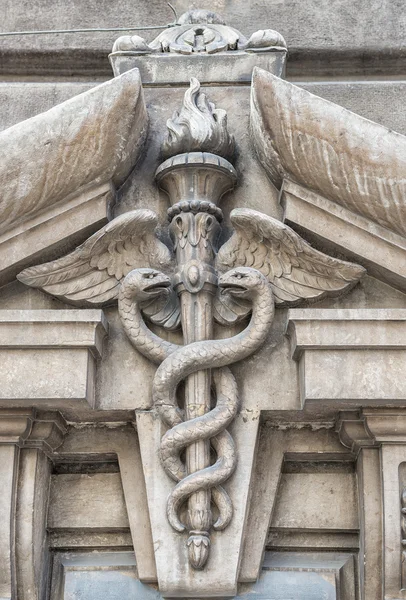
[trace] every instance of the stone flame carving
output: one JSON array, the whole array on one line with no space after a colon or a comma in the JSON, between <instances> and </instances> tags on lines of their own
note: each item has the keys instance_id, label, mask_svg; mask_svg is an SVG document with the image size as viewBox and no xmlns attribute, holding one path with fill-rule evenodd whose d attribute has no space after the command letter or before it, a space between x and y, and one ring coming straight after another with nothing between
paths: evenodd
<instances>
[{"instance_id":1,"label":"stone flame carving","mask_svg":"<svg viewBox=\"0 0 406 600\"><path fill-rule=\"evenodd\" d=\"M301 299L315 300L327 295L340 293L354 285L364 273L363 268L325 255L313 249L290 228L270 217L249 209L236 209L230 214L235 233L217 254L217 242L221 228L222 212L218 205L222 196L234 187L237 177L233 166L223 157L213 153L212 126L215 112L199 89L199 83L193 80L179 115L187 114L193 97L194 126L179 125L175 145L166 144L166 152L192 148L190 139L200 140L200 151L177 154L161 164L156 173L157 183L168 195L172 206L168 211L170 233L174 243L174 257L155 235L157 217L149 210L133 211L115 219L72 253L56 261L27 269L18 276L20 280L68 301L103 305L118 298L118 309L125 332L135 348L158 365L152 388L153 406L168 430L161 439L160 453L163 469L176 483L167 501L167 518L177 532L188 532L187 546L191 567L203 570L209 556L211 529L224 530L233 518L232 499L223 486L238 466L238 450L227 428L239 411L238 386L228 366L254 353L266 339L272 324L275 305L297 304ZM174 329L181 320L184 346L178 346L163 339L149 329L144 318ZM231 338L216 340L213 334L213 320L228 325L249 315L249 322L244 330ZM184 408L178 406L177 389L181 382L185 383ZM214 145L231 151L233 138L224 130L221 135L227 145ZM225 128L225 114L220 120ZM171 135L175 127L170 120Z\"/></svg>"},{"instance_id":2,"label":"stone flame carving","mask_svg":"<svg viewBox=\"0 0 406 600\"><path fill-rule=\"evenodd\" d=\"M167 157L186 152L192 152L202 150L227 158L233 157L235 145L233 136L228 133L226 110L216 109L213 103L209 102L205 94L200 91L200 82L195 78L191 78L190 87L185 94L184 102L180 112L176 111L171 119L167 120L168 133L162 147L162 156Z\"/></svg>"}]
</instances>

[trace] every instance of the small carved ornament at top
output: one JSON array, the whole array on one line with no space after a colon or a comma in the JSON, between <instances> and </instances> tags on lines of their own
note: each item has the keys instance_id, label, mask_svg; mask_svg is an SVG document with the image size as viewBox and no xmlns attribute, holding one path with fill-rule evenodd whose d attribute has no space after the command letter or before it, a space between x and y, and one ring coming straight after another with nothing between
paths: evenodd
<instances>
[{"instance_id":1,"label":"small carved ornament at top","mask_svg":"<svg viewBox=\"0 0 406 600\"><path fill-rule=\"evenodd\" d=\"M134 53L143 54L168 52L189 55L196 53L205 53L210 54L231 51L260 52L267 52L286 47L286 43L282 35L271 29L257 31L248 39L239 31L227 25L221 16L214 12L207 10L197 9L186 12L180 17L176 26L170 27L158 35L149 45L145 39L137 35L129 36L122 36L115 41L112 53Z\"/></svg>"}]
</instances>

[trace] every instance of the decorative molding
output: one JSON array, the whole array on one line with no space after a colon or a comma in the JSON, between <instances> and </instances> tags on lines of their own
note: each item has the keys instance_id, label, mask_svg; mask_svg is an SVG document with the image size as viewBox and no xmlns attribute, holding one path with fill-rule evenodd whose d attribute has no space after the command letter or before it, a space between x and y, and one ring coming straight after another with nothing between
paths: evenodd
<instances>
[{"instance_id":1,"label":"decorative molding","mask_svg":"<svg viewBox=\"0 0 406 600\"><path fill-rule=\"evenodd\" d=\"M226 25L223 19L214 12L206 10L191 10L180 17L177 24L163 31L152 41L148 43L145 39L137 35L122 36L116 40L109 58L116 76L135 67L140 69L144 85L148 84L159 85L185 83L192 72L201 81L212 85L217 82L223 82L239 84L243 81L249 83L254 66L259 65L282 76L287 51L286 43L282 35L271 29L260 30L251 35L248 39L236 29Z\"/></svg>"},{"instance_id":2,"label":"decorative molding","mask_svg":"<svg viewBox=\"0 0 406 600\"><path fill-rule=\"evenodd\" d=\"M129 36L123 36L117 39L113 47L113 55L118 52L147 53L173 53L189 55L193 53L203 53L212 54L231 51L260 52L269 52L281 49L286 50L286 43L282 35L271 29L256 31L248 40L238 30L226 25L225 21L217 13L207 10L196 9L182 14L175 26L169 28L158 35L153 41L148 44L145 39L137 35Z\"/></svg>"},{"instance_id":3,"label":"decorative molding","mask_svg":"<svg viewBox=\"0 0 406 600\"><path fill-rule=\"evenodd\" d=\"M107 323L102 311L94 309L85 311L75 310L0 310L0 330L1 334L0 353L0 373L2 384L0 391L0 406L23 407L37 405L50 409L74 407L79 403L94 406L95 398L95 378L96 362L101 356L103 348L103 341L107 333Z\"/></svg>"},{"instance_id":4,"label":"decorative molding","mask_svg":"<svg viewBox=\"0 0 406 600\"><path fill-rule=\"evenodd\" d=\"M284 209L284 220L289 226L297 227L299 231L322 243L322 247L333 252L338 252L364 266L370 275L406 293L406 240L402 235L397 234L369 219L345 208L285 178L281 190L280 201Z\"/></svg>"},{"instance_id":5,"label":"decorative molding","mask_svg":"<svg viewBox=\"0 0 406 600\"><path fill-rule=\"evenodd\" d=\"M56 449L60 447L68 430L66 422L60 413L55 411L47 411L35 410L34 417L29 435L23 440L22 447L33 448L37 448L41 450L48 456L52 456Z\"/></svg>"},{"instance_id":6,"label":"decorative molding","mask_svg":"<svg viewBox=\"0 0 406 600\"><path fill-rule=\"evenodd\" d=\"M340 411L337 421L336 430L339 434L341 443L352 450L356 455L361 448L378 447L384 444L406 444L406 416L402 408L382 408L364 408L359 411Z\"/></svg>"},{"instance_id":7,"label":"decorative molding","mask_svg":"<svg viewBox=\"0 0 406 600\"><path fill-rule=\"evenodd\" d=\"M379 446L379 444L374 438L371 432L369 431L365 417L363 414L357 411L344 411L339 413L336 428L341 442L345 447L349 448L356 456L362 448L370 448Z\"/></svg>"},{"instance_id":8,"label":"decorative molding","mask_svg":"<svg viewBox=\"0 0 406 600\"><path fill-rule=\"evenodd\" d=\"M32 408L24 409L5 408L0 410L0 444L14 444L19 445L27 439L31 431L34 417L34 411Z\"/></svg>"},{"instance_id":9,"label":"decorative molding","mask_svg":"<svg viewBox=\"0 0 406 600\"><path fill-rule=\"evenodd\" d=\"M29 448L37 448L43 451L45 454L50 455L62 444L63 439L67 432L67 428L65 420L59 412L46 411L42 411L31 408L26 409L20 408L0 408L0 444L15 444L20 447Z\"/></svg>"},{"instance_id":10,"label":"decorative molding","mask_svg":"<svg viewBox=\"0 0 406 600\"><path fill-rule=\"evenodd\" d=\"M257 67L253 73L251 112L251 128L253 140L260 160L275 185L280 188L284 177L295 180L299 184L316 192L345 208L361 215L403 236L406 232L406 137L308 92Z\"/></svg>"}]
</instances>

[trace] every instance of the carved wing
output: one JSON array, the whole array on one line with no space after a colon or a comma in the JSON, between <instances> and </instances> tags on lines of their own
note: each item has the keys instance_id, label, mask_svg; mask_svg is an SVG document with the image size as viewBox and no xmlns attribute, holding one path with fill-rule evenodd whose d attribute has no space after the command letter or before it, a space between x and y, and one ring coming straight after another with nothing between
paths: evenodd
<instances>
[{"instance_id":1,"label":"carved wing","mask_svg":"<svg viewBox=\"0 0 406 600\"><path fill-rule=\"evenodd\" d=\"M253 75L251 109L251 127L254 143L260 160L275 185L279 188L285 176L343 206L403 235L406 231L406 137L310 93L259 68L255 68Z\"/></svg>"},{"instance_id":2,"label":"carved wing","mask_svg":"<svg viewBox=\"0 0 406 600\"><path fill-rule=\"evenodd\" d=\"M289 227L274 219L256 211L247 209L234 209L231 214L231 221L235 229L234 234L220 249L217 258L217 268L221 273L237 266L247 266L260 270L269 280L273 290L276 304L281 305L293 305L304 299L311 301L318 300L327 295L336 295L356 284L365 272L364 268L358 265L330 257L314 249ZM219 320L228 321L237 320L248 312L247 307L230 306L227 295L220 298L216 305ZM229 313L230 309L236 315L234 319Z\"/></svg>"},{"instance_id":3,"label":"carved wing","mask_svg":"<svg viewBox=\"0 0 406 600\"><path fill-rule=\"evenodd\" d=\"M44 291L65 301L83 306L105 305L117 299L120 281L134 268L147 267L168 270L171 265L171 254L168 248L156 237L157 215L149 210L135 210L119 216L102 228L71 253L66 256L54 261L25 269L16 277L22 282L30 286L40 288Z\"/></svg>"}]
</instances>

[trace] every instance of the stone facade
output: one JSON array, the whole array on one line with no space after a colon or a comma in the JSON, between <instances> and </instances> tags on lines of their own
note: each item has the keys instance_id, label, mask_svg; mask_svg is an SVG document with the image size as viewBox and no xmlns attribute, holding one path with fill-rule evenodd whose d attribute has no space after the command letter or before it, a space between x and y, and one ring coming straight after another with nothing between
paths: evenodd
<instances>
[{"instance_id":1,"label":"stone facade","mask_svg":"<svg viewBox=\"0 0 406 600\"><path fill-rule=\"evenodd\" d=\"M240 2L201 2L198 10L182 0L175 3L176 16L161 2L77 4L70 15L65 4L43 1L40 6L7 4L2 25L3 31L163 25L161 29L0 37L0 286L0 482L0 600L31 600L203 598L285 600L399 600L406 597L406 387L404 375L406 356L406 125L403 106L404 13L400 3Z\"/></svg>"}]
</instances>

